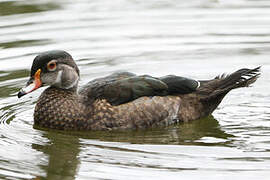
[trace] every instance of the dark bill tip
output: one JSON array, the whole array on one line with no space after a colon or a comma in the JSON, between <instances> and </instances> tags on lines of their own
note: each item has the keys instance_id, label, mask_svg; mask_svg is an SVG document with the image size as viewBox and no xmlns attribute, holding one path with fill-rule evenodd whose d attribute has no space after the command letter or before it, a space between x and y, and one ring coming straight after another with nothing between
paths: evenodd
<instances>
[{"instance_id":1,"label":"dark bill tip","mask_svg":"<svg viewBox=\"0 0 270 180\"><path fill-rule=\"evenodd\" d=\"M26 95L26 93L22 91L19 91L18 94L18 98L20 98L25 95Z\"/></svg>"}]
</instances>

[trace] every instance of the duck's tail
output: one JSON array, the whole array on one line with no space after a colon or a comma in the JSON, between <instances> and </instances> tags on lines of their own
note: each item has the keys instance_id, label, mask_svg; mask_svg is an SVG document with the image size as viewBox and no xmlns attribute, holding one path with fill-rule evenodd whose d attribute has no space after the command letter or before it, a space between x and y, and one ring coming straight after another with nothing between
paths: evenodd
<instances>
[{"instance_id":1,"label":"duck's tail","mask_svg":"<svg viewBox=\"0 0 270 180\"><path fill-rule=\"evenodd\" d=\"M223 74L214 78L214 79L207 81L200 81L201 85L198 89L196 93L200 97L200 101L207 106L208 106L209 110L209 115L218 106L226 94L233 89L239 88L242 87L248 87L257 80L260 75L260 67L256 67L258 68L250 69L241 69L231 74L227 75Z\"/></svg>"}]
</instances>

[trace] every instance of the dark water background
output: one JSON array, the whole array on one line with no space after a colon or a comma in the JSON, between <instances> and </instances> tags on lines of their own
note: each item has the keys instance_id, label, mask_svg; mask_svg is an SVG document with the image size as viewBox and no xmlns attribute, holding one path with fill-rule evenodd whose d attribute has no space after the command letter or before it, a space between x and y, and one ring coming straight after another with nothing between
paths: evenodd
<instances>
[{"instance_id":1,"label":"dark water background","mask_svg":"<svg viewBox=\"0 0 270 180\"><path fill-rule=\"evenodd\" d=\"M0 2L0 179L120 179L228 179L270 179L270 81L270 1L264 0L193 0L185 1L163 0L129 0L57 1L8 0ZM141 74L150 74L156 76L175 74L198 79L209 79L224 72L232 72L240 68L262 66L262 75L252 88L239 89L229 93L212 117L170 127L138 131L118 132L91 132L87 133L47 131L33 128L33 111L37 98L44 89L39 90L21 99L17 99L16 92L25 85L32 61L37 53L53 49L61 49L70 52L76 60L81 71L81 85L97 77L103 76L117 70L126 70Z\"/></svg>"}]
</instances>

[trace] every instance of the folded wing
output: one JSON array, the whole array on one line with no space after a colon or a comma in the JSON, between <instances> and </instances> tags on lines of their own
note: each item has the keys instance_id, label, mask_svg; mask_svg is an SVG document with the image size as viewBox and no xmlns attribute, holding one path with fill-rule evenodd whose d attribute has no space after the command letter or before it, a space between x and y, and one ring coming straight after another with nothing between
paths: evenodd
<instances>
[{"instance_id":1,"label":"folded wing","mask_svg":"<svg viewBox=\"0 0 270 180\"><path fill-rule=\"evenodd\" d=\"M136 99L140 97L147 96L149 97L154 96L161 96L170 95L185 94L190 93L195 91L199 85L198 81L178 76L171 75L158 78L147 75L136 76L135 74L127 72L119 72L110 75L104 78L96 79L88 83L80 92L82 94L87 94L88 99L105 99L113 105L118 105L129 102Z\"/></svg>"}]
</instances>

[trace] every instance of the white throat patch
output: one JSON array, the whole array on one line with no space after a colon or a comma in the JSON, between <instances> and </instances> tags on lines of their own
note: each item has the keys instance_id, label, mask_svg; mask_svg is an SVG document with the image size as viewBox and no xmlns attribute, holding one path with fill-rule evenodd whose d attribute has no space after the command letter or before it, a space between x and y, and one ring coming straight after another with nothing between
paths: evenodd
<instances>
[{"instance_id":1,"label":"white throat patch","mask_svg":"<svg viewBox=\"0 0 270 180\"><path fill-rule=\"evenodd\" d=\"M60 86L62 77L63 70L62 70L58 72L57 77L55 81L55 84L59 84Z\"/></svg>"}]
</instances>

